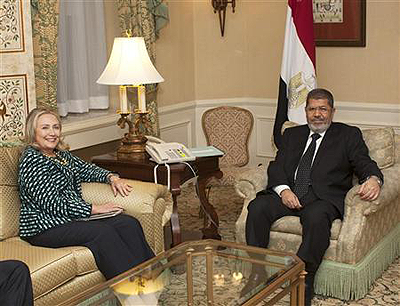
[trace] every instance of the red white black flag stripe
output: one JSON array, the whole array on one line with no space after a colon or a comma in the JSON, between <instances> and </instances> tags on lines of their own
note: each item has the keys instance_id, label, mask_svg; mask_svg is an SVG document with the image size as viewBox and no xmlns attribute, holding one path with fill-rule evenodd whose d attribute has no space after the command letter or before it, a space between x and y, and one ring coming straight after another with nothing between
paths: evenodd
<instances>
[{"instance_id":1,"label":"red white black flag stripe","mask_svg":"<svg viewBox=\"0 0 400 306\"><path fill-rule=\"evenodd\" d=\"M277 109L274 127L274 140L275 144L279 149L281 142L281 128L283 123L288 120L302 124L306 123L305 110L304 111L307 93L316 87L315 64L315 48L313 26L313 21L312 0L288 0L288 4L285 35L284 48L281 67L281 73L279 87L279 92Z\"/></svg>"}]
</instances>

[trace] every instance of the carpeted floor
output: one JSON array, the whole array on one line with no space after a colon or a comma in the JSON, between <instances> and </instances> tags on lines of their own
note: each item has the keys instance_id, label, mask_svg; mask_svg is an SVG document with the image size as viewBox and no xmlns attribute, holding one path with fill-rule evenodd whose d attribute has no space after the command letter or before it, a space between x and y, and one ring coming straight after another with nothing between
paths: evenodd
<instances>
[{"instance_id":1,"label":"carpeted floor","mask_svg":"<svg viewBox=\"0 0 400 306\"><path fill-rule=\"evenodd\" d=\"M354 301L343 301L336 299L327 297L317 296L313 299L313 305L331 306L348 305L400 305L400 257L390 266L382 275L371 287L369 293L362 299ZM234 225L242 209L243 201L232 187L213 187L210 193L210 201L216 209L220 220L220 233L223 240L234 241L235 237ZM202 228L202 219L198 218L199 205L199 201L195 193L193 184L183 187L182 193L178 199L178 207L181 225L184 230L193 230ZM289 298L281 302L277 305L289 305Z\"/></svg>"}]
</instances>

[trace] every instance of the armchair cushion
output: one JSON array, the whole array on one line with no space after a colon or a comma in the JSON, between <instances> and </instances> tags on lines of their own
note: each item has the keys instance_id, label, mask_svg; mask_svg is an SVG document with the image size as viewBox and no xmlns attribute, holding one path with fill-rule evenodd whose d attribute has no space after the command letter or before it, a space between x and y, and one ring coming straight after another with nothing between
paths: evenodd
<instances>
[{"instance_id":1,"label":"armchair cushion","mask_svg":"<svg viewBox=\"0 0 400 306\"><path fill-rule=\"evenodd\" d=\"M19 230L19 213L20 203L17 185L18 164L20 155L23 149L23 146L19 145L1 143L0 156L0 163L1 167L0 176L0 203L3 203L0 206L0 241L17 235Z\"/></svg>"},{"instance_id":2,"label":"armchair cushion","mask_svg":"<svg viewBox=\"0 0 400 306\"><path fill-rule=\"evenodd\" d=\"M17 258L29 264L32 279L33 289L33 293L36 299L46 294L79 275L84 275L98 270L95 263L94 258L91 254L90 250L84 247L47 248L33 246L17 237L13 237L0 245L1 257L6 258Z\"/></svg>"},{"instance_id":3,"label":"armchair cushion","mask_svg":"<svg viewBox=\"0 0 400 306\"><path fill-rule=\"evenodd\" d=\"M362 130L362 134L365 142L369 150L369 154L372 159L376 161L380 169L384 169L393 166L395 161L395 143L394 132L393 128L389 127L373 129L368 129Z\"/></svg>"},{"instance_id":4,"label":"armchair cushion","mask_svg":"<svg viewBox=\"0 0 400 306\"><path fill-rule=\"evenodd\" d=\"M3 205L0 205L0 241L16 236L18 236L19 230L20 201L17 186L6 186L0 184L0 201Z\"/></svg>"},{"instance_id":5,"label":"armchair cushion","mask_svg":"<svg viewBox=\"0 0 400 306\"><path fill-rule=\"evenodd\" d=\"M285 233L295 234L301 236L302 234L302 227L299 221L299 218L294 216L286 216L281 218L275 222L274 223L271 229L273 231ZM331 230L331 239L333 240L337 240L338 238L341 227L341 221L338 219L333 222Z\"/></svg>"}]
</instances>

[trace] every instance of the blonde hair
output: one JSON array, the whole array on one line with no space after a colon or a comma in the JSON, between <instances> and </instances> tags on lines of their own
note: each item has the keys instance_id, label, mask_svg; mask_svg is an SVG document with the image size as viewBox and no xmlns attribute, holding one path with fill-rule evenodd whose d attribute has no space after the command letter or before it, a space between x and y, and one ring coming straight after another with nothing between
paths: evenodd
<instances>
[{"instance_id":1,"label":"blonde hair","mask_svg":"<svg viewBox=\"0 0 400 306\"><path fill-rule=\"evenodd\" d=\"M28 115L26 119L24 141L26 145L29 145L37 149L39 148L36 142L36 134L37 122L40 116L47 114L53 115L57 120L60 126L60 131L62 134L62 126L61 119L57 113L50 109L46 108L39 107L32 110ZM61 150L66 150L70 148L63 140L64 137L60 133L59 142L56 147L56 149Z\"/></svg>"}]
</instances>

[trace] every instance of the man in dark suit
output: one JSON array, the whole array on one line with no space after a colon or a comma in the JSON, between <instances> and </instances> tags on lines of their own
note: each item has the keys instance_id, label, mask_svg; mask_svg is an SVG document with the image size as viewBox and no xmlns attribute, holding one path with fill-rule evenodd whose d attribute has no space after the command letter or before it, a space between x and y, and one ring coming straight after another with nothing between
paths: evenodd
<instances>
[{"instance_id":1,"label":"man in dark suit","mask_svg":"<svg viewBox=\"0 0 400 306\"><path fill-rule=\"evenodd\" d=\"M284 216L299 216L303 228L302 241L297 254L305 263L307 272L306 279L306 305L311 305L311 301L314 291L313 287L315 274L329 245L330 234L332 222L336 219L342 219L344 212L344 201L346 194L352 187L353 173L357 176L361 185L358 193L361 199L372 201L378 197L383 181L383 176L377 165L368 155L368 151L359 129L342 123L332 123L335 110L333 106L334 101L331 93L324 89L314 89L308 94L305 110L308 124L286 129L282 138L282 145L277 154L276 159L269 164L268 171L268 183L266 189L258 193L256 197L248 206L248 216L246 222L246 240L249 245L266 248L268 246L270 229L273 222ZM250 278L242 293L243 294L266 278L265 271L254 266Z\"/></svg>"}]
</instances>

